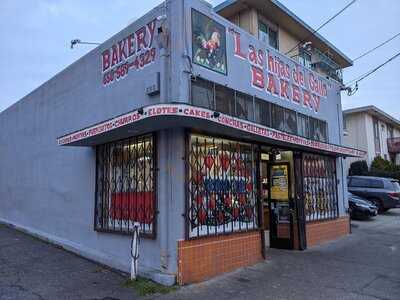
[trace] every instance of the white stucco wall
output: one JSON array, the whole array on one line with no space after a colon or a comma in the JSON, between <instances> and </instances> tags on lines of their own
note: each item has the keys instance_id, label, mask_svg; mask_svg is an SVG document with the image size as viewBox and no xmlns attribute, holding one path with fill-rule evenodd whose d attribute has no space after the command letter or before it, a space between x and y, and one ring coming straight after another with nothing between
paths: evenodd
<instances>
[{"instance_id":1,"label":"white stucco wall","mask_svg":"<svg viewBox=\"0 0 400 300\"><path fill-rule=\"evenodd\" d=\"M366 151L368 155L364 158L368 161L369 157L369 150L370 146L368 142L367 135L367 119L365 114L355 114L346 116L346 134L343 139L344 144L351 147ZM349 157L344 160L344 174L347 175L350 167L351 163L355 161L360 160L360 158L353 158Z\"/></svg>"},{"instance_id":2,"label":"white stucco wall","mask_svg":"<svg viewBox=\"0 0 400 300\"><path fill-rule=\"evenodd\" d=\"M375 150L373 121L376 117L364 112L360 112L346 115L346 134L343 139L344 145L367 151L365 159L369 166L377 155L378 154L384 158L389 160L390 158L387 145L388 133L388 125L385 121L378 119L380 143L380 152L378 153ZM347 158L345 164L345 171L347 175L351 163L357 160L361 160L358 158ZM393 128L393 137L400 137L400 130L397 128ZM400 154L397 154L395 160L396 164L400 165Z\"/></svg>"}]
</instances>

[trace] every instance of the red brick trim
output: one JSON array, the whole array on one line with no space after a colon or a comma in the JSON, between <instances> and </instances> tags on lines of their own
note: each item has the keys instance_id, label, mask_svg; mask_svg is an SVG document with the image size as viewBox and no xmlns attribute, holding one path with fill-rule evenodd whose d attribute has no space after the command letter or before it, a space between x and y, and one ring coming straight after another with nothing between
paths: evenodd
<instances>
[{"instance_id":1,"label":"red brick trim","mask_svg":"<svg viewBox=\"0 0 400 300\"><path fill-rule=\"evenodd\" d=\"M349 217L342 217L334 220L330 220L322 221L318 222L306 223L306 230L307 246L310 247L317 245L322 244L331 240L333 240L350 233L350 226Z\"/></svg>"},{"instance_id":2,"label":"red brick trim","mask_svg":"<svg viewBox=\"0 0 400 300\"><path fill-rule=\"evenodd\" d=\"M228 235L224 235L199 239L182 241L178 241L178 282L180 285L202 281L223 273L232 271L238 268L254 264L262 260L261 247L261 236L259 231L252 231L254 232L239 233Z\"/></svg>"}]
</instances>

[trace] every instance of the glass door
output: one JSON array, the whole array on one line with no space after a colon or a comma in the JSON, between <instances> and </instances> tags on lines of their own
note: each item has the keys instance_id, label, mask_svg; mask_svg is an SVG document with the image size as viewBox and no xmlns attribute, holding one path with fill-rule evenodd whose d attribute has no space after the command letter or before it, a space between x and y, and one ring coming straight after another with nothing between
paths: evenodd
<instances>
[{"instance_id":1,"label":"glass door","mask_svg":"<svg viewBox=\"0 0 400 300\"><path fill-rule=\"evenodd\" d=\"M293 204L293 200L291 196L290 165L288 162L275 162L268 165L269 175L269 203L270 235L270 246L274 248L289 249L293 249L293 215L294 209Z\"/></svg>"}]
</instances>

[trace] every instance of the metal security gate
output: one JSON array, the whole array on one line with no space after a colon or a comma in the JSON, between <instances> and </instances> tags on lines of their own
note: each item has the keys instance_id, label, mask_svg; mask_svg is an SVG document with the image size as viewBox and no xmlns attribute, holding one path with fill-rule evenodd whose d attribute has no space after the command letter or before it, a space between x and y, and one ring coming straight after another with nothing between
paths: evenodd
<instances>
[{"instance_id":1,"label":"metal security gate","mask_svg":"<svg viewBox=\"0 0 400 300\"><path fill-rule=\"evenodd\" d=\"M130 234L133 232L135 223L139 223L140 235L155 238L156 218L157 213L156 200L156 162L155 139L153 134L130 138L97 146L96 189L95 217L94 224L95 230L100 231L114 232Z\"/></svg>"},{"instance_id":2,"label":"metal security gate","mask_svg":"<svg viewBox=\"0 0 400 300\"><path fill-rule=\"evenodd\" d=\"M312 154L303 154L303 190L305 218L306 222L310 222L322 220L326 220L338 218L339 213L338 208L337 182L336 173L336 161L334 157Z\"/></svg>"},{"instance_id":3,"label":"metal security gate","mask_svg":"<svg viewBox=\"0 0 400 300\"><path fill-rule=\"evenodd\" d=\"M195 134L189 134L187 154L187 189L186 218L187 238L194 238L206 236L253 230L258 229L256 182L255 173L256 153L253 145L231 140Z\"/></svg>"},{"instance_id":4,"label":"metal security gate","mask_svg":"<svg viewBox=\"0 0 400 300\"><path fill-rule=\"evenodd\" d=\"M294 152L293 158L294 158L295 177L294 181L295 191L295 199L294 204L296 212L296 217L298 240L298 246L299 250L305 250L307 247L305 221L304 200L304 196L303 192L304 188L303 183L303 157L301 152Z\"/></svg>"}]
</instances>

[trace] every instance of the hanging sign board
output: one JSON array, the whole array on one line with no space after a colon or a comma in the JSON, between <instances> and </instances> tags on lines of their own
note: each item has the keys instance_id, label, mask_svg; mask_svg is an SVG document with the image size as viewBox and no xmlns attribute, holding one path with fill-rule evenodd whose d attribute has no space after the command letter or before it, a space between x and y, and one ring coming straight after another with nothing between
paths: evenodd
<instances>
[{"instance_id":1,"label":"hanging sign board","mask_svg":"<svg viewBox=\"0 0 400 300\"><path fill-rule=\"evenodd\" d=\"M289 198L289 189L288 170L288 166L286 165L272 165L271 168L271 199L276 200L283 200L287 201Z\"/></svg>"}]
</instances>

